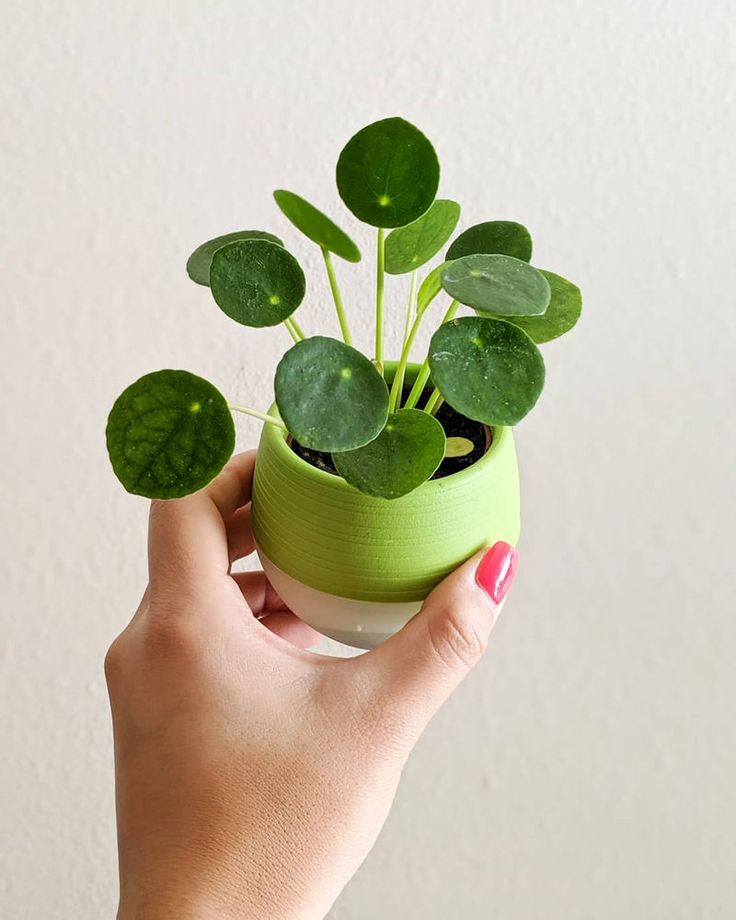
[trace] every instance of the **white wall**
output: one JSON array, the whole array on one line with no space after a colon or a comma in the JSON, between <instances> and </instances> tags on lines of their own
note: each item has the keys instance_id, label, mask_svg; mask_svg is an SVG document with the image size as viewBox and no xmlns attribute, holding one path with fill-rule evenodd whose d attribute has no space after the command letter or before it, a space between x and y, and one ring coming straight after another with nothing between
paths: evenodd
<instances>
[{"instance_id":1,"label":"white wall","mask_svg":"<svg viewBox=\"0 0 736 920\"><path fill-rule=\"evenodd\" d=\"M111 918L116 894L110 733L101 664L104 648L135 606L144 580L145 503L123 494L108 468L102 439L106 411L119 389L146 370L179 365L207 375L229 394L265 408L285 333L239 331L183 273L187 252L203 238L247 225L282 231L309 271L311 294L302 319L310 328L335 329L325 284L310 246L289 230L269 197L273 187L292 187L342 218L369 251L371 235L352 226L332 183L336 154L353 131L377 117L400 113L425 129L444 164L441 192L464 203L464 224L499 216L525 221L536 239L536 264L569 276L583 286L587 310L576 333L546 349L549 382L540 406L518 431L525 500L520 577L486 659L432 725L406 772L396 806L376 849L333 911L334 919L415 918L473 920L686 920L727 916L733 908L736 745L734 738L734 384L734 5L725 2L560 0L313 2L10 0L4 7L2 49L2 387L4 699L2 810L9 831L2 854L1 914L8 918ZM353 319L369 343L371 259L359 268L339 266ZM258 428L239 419L239 444L254 445ZM388 311L398 314L406 286L391 287Z\"/></svg>"}]
</instances>

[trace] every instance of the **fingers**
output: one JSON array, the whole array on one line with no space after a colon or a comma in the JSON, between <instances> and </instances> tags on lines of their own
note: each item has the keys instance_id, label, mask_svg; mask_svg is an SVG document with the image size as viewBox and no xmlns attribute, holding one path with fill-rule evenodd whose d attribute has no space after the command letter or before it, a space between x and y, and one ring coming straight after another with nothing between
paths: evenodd
<instances>
[{"instance_id":1,"label":"fingers","mask_svg":"<svg viewBox=\"0 0 736 920\"><path fill-rule=\"evenodd\" d=\"M210 497L218 509L223 519L227 520L236 510L250 500L256 457L256 451L252 450L234 456L214 481L204 490Z\"/></svg>"},{"instance_id":2,"label":"fingers","mask_svg":"<svg viewBox=\"0 0 736 920\"><path fill-rule=\"evenodd\" d=\"M260 617L271 612L288 610L282 599L268 581L263 571L234 572L231 576L240 589L248 605L255 616Z\"/></svg>"},{"instance_id":3,"label":"fingers","mask_svg":"<svg viewBox=\"0 0 736 920\"><path fill-rule=\"evenodd\" d=\"M319 635L287 608L282 599L268 581L263 571L238 572L232 575L248 605L262 625L299 648L308 649L320 639Z\"/></svg>"},{"instance_id":4,"label":"fingers","mask_svg":"<svg viewBox=\"0 0 736 920\"><path fill-rule=\"evenodd\" d=\"M251 506L249 504L236 510L226 524L227 539L229 550L230 561L234 562L250 555L255 550L255 542L253 536L251 522Z\"/></svg>"},{"instance_id":5,"label":"fingers","mask_svg":"<svg viewBox=\"0 0 736 920\"><path fill-rule=\"evenodd\" d=\"M299 648L307 649L316 644L320 637L315 631L290 611L279 611L267 615L260 619L260 623L272 632Z\"/></svg>"},{"instance_id":6,"label":"fingers","mask_svg":"<svg viewBox=\"0 0 736 920\"><path fill-rule=\"evenodd\" d=\"M255 459L255 450L234 456L217 478L205 489L184 498L166 501L154 501L151 506L149 525L149 573L152 586L163 580L172 579L179 583L196 581L209 574L227 574L230 562L225 522L241 506L250 500Z\"/></svg>"},{"instance_id":7,"label":"fingers","mask_svg":"<svg viewBox=\"0 0 736 920\"><path fill-rule=\"evenodd\" d=\"M515 573L517 562L517 552L507 543L499 542L489 549L478 553L448 577L428 596L419 612L400 632L360 659L360 666L371 668L374 684L390 706L398 705L408 720L414 722L419 731L480 658L485 650L490 634Z\"/></svg>"}]
</instances>

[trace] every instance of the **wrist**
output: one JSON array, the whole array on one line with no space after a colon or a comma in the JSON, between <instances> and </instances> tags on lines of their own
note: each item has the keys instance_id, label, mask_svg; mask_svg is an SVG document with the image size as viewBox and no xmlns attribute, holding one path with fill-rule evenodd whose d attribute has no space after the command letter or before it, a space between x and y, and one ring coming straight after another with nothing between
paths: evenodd
<instances>
[{"instance_id":1,"label":"wrist","mask_svg":"<svg viewBox=\"0 0 736 920\"><path fill-rule=\"evenodd\" d=\"M323 920L324 914L308 910L291 909L286 903L257 904L251 900L244 897L235 906L217 903L209 899L195 899L173 894L157 894L155 898L142 900L138 899L134 902L121 901L115 920L171 920L172 916L179 920L263 920L268 917L277 917L281 920Z\"/></svg>"}]
</instances>

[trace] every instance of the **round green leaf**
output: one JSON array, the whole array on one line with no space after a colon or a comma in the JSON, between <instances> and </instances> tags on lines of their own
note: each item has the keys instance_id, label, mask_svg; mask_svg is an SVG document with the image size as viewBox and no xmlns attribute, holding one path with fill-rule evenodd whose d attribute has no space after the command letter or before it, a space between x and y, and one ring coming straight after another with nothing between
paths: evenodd
<instances>
[{"instance_id":1,"label":"round green leaf","mask_svg":"<svg viewBox=\"0 0 736 920\"><path fill-rule=\"evenodd\" d=\"M460 258L447 265L442 276L442 286L449 295L460 302L484 313L504 316L519 315L541 315L546 310L550 299L550 286L543 274L524 261L505 255L476 254Z\"/></svg>"},{"instance_id":2,"label":"round green leaf","mask_svg":"<svg viewBox=\"0 0 736 920\"><path fill-rule=\"evenodd\" d=\"M279 189L272 194L279 208L291 223L306 236L315 243L349 262L359 262L361 258L360 251L354 242L328 217L304 199L292 192Z\"/></svg>"},{"instance_id":3,"label":"round green leaf","mask_svg":"<svg viewBox=\"0 0 736 920\"><path fill-rule=\"evenodd\" d=\"M151 498L170 499L187 495L204 487L219 473L232 454L235 443L235 429L227 402L214 386L202 378L183 370L163 370L142 376L118 397L109 415L106 431L107 448L114 472L127 491Z\"/></svg>"},{"instance_id":4,"label":"round green leaf","mask_svg":"<svg viewBox=\"0 0 736 920\"><path fill-rule=\"evenodd\" d=\"M560 276L548 271L539 270L548 281L551 291L550 304L542 316L521 316L509 317L509 320L522 329L538 344L552 340L571 330L579 319L582 309L582 298L580 289L573 283Z\"/></svg>"},{"instance_id":5,"label":"round green leaf","mask_svg":"<svg viewBox=\"0 0 736 920\"><path fill-rule=\"evenodd\" d=\"M393 117L376 122L362 129L349 140L339 156L336 173L339 194L346 205L358 219L373 226L387 228L403 226L417 219L429 208L435 197L439 182L439 163L432 144L419 129L401 118Z\"/></svg>"},{"instance_id":6,"label":"round green leaf","mask_svg":"<svg viewBox=\"0 0 736 920\"><path fill-rule=\"evenodd\" d=\"M390 415L382 432L372 441L359 449L333 454L333 461L337 470L347 482L366 494L387 499L395 499L410 492L429 479L443 460L445 451L445 435L441 424L432 416L425 412L415 409L402 409Z\"/></svg>"},{"instance_id":7,"label":"round green leaf","mask_svg":"<svg viewBox=\"0 0 736 920\"><path fill-rule=\"evenodd\" d=\"M491 425L515 425L534 407L544 385L545 367L540 351L526 334L510 322L486 317L463 317L443 324L435 333L430 344L429 358L432 380L450 406L467 417Z\"/></svg>"},{"instance_id":8,"label":"round green leaf","mask_svg":"<svg viewBox=\"0 0 736 920\"><path fill-rule=\"evenodd\" d=\"M247 239L264 239L283 247L282 241L277 237L265 231L244 230L230 233L217 237L202 244L192 253L187 262L186 269L190 278L200 285L209 286L209 279L211 262L215 251L230 242Z\"/></svg>"},{"instance_id":9,"label":"round green leaf","mask_svg":"<svg viewBox=\"0 0 736 920\"><path fill-rule=\"evenodd\" d=\"M275 398L282 418L288 429L304 447L327 452L350 450L362 446L375 438L384 427L388 413L388 391L385 381L370 360L357 350L333 338L314 336L296 343L283 357L277 367L275 379Z\"/></svg>"},{"instance_id":10,"label":"round green leaf","mask_svg":"<svg viewBox=\"0 0 736 920\"><path fill-rule=\"evenodd\" d=\"M446 243L456 226L460 215L460 205L451 200L439 199L433 202L428 211L412 223L404 227L400 227L390 233L385 240L385 271L391 274L401 274L412 271L429 261Z\"/></svg>"},{"instance_id":11,"label":"round green leaf","mask_svg":"<svg viewBox=\"0 0 736 920\"><path fill-rule=\"evenodd\" d=\"M210 271L210 285L215 302L231 318L244 325L254 327L275 326L290 316L301 303L305 293L305 276L296 259L283 247L266 240L253 239L232 242L216 250L213 256Z\"/></svg>"},{"instance_id":12,"label":"round green leaf","mask_svg":"<svg viewBox=\"0 0 736 920\"><path fill-rule=\"evenodd\" d=\"M464 231L453 241L446 254L446 260L452 260L477 253L494 254L504 254L529 262L532 254L532 241L528 230L521 224L510 221L490 221L475 225Z\"/></svg>"},{"instance_id":13,"label":"round green leaf","mask_svg":"<svg viewBox=\"0 0 736 920\"><path fill-rule=\"evenodd\" d=\"M432 270L421 283L417 295L417 313L420 314L424 312L435 297L439 294L442 289L442 278L445 267L450 263L443 262Z\"/></svg>"}]
</instances>

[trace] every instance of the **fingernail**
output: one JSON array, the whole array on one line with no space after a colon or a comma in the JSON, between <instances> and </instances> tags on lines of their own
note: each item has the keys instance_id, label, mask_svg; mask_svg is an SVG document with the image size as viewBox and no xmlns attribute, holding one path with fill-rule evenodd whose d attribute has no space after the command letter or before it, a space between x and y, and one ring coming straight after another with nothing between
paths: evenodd
<instances>
[{"instance_id":1,"label":"fingernail","mask_svg":"<svg viewBox=\"0 0 736 920\"><path fill-rule=\"evenodd\" d=\"M514 579L518 560L518 553L511 545L500 540L485 552L476 570L476 582L484 589L491 599L494 605L498 606L504 599Z\"/></svg>"}]
</instances>

